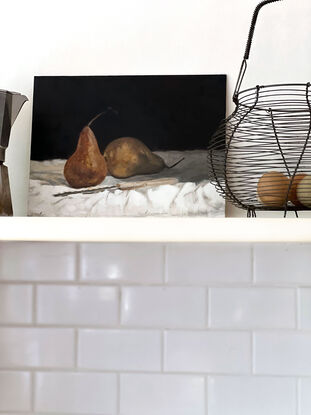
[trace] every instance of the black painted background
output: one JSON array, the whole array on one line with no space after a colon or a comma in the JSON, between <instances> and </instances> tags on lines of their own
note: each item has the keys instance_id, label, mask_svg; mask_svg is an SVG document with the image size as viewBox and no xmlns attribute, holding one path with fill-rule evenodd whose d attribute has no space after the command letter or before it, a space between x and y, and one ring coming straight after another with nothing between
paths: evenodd
<instances>
[{"instance_id":1,"label":"black painted background","mask_svg":"<svg viewBox=\"0 0 311 415\"><path fill-rule=\"evenodd\" d=\"M127 136L135 137L141 140L152 150L181 150L204 149L219 123L225 116L226 90L226 75L179 75L175 76L121 76L45 77L35 77L34 87L32 141L31 160L43 160L57 158L67 158L74 152L81 129L98 113L111 107L117 112L117 116L112 112L96 121L92 126L102 152L109 142L118 137Z\"/></svg>"}]
</instances>

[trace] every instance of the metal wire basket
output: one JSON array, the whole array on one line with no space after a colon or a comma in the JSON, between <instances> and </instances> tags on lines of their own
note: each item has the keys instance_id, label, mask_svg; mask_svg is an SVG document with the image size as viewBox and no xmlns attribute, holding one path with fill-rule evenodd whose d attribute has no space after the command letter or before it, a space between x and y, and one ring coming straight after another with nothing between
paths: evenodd
<instances>
[{"instance_id":1,"label":"metal wire basket","mask_svg":"<svg viewBox=\"0 0 311 415\"><path fill-rule=\"evenodd\" d=\"M307 210L311 208L311 144L310 140L311 126L311 84L284 84L259 86L239 92L246 70L258 15L262 7L268 4L283 0L265 0L256 7L252 21L245 53L235 90L233 98L236 108L232 115L223 121L211 140L208 149L209 168L212 181L220 194L235 205L247 211L247 216L256 216L256 210L271 210L284 211L284 216L290 211L294 211L297 217L300 210Z\"/></svg>"}]
</instances>

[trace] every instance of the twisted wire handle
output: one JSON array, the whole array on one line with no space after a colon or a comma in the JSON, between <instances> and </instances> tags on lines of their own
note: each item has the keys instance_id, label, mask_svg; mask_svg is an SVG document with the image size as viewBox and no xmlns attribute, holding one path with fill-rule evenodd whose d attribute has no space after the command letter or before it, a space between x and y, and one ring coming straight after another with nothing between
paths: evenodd
<instances>
[{"instance_id":1,"label":"twisted wire handle","mask_svg":"<svg viewBox=\"0 0 311 415\"><path fill-rule=\"evenodd\" d=\"M268 4L280 1L284 1L282 0L265 0L263 1L257 5L253 14L251 25L249 32L248 39L245 52L244 58L245 60L249 59L250 50L252 45L254 34L255 29L259 13L262 7L263 7Z\"/></svg>"},{"instance_id":2,"label":"twisted wire handle","mask_svg":"<svg viewBox=\"0 0 311 415\"><path fill-rule=\"evenodd\" d=\"M282 0L265 0L260 3L257 6L254 11L249 32L248 37L247 43L244 56L241 67L236 86L233 97L233 102L237 103L238 94L245 74L247 67L247 61L249 58L251 48L253 40L254 34L259 13L262 8L263 7L268 4L280 1L284 1Z\"/></svg>"}]
</instances>

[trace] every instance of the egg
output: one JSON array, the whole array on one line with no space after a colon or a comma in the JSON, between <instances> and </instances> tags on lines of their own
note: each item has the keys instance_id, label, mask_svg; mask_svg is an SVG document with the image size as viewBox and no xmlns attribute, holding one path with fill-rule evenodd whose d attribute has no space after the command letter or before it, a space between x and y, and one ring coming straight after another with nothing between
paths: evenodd
<instances>
[{"instance_id":1,"label":"egg","mask_svg":"<svg viewBox=\"0 0 311 415\"><path fill-rule=\"evenodd\" d=\"M296 174L293 180L290 191L289 195L289 199L295 206L300 207L302 206L301 202L298 199L297 192L298 186L301 181L305 176L306 178L306 174Z\"/></svg>"},{"instance_id":2,"label":"egg","mask_svg":"<svg viewBox=\"0 0 311 415\"><path fill-rule=\"evenodd\" d=\"M308 208L311 208L311 177L310 175L306 175L299 183L297 187L297 197L299 202L304 206Z\"/></svg>"},{"instance_id":3,"label":"egg","mask_svg":"<svg viewBox=\"0 0 311 415\"><path fill-rule=\"evenodd\" d=\"M283 207L286 201L290 181L284 174L275 171L271 171L264 174L259 180L257 186L257 190L258 196L260 200L265 206L274 207Z\"/></svg>"}]
</instances>

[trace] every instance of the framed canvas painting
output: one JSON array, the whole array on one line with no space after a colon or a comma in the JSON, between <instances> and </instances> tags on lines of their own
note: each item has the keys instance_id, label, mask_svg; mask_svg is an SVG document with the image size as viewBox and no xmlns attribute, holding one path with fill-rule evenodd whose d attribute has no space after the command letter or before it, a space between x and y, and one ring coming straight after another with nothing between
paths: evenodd
<instances>
[{"instance_id":1,"label":"framed canvas painting","mask_svg":"<svg viewBox=\"0 0 311 415\"><path fill-rule=\"evenodd\" d=\"M219 217L224 216L225 204L210 182L206 149L209 141L226 112L226 75L163 75L159 76L57 76L35 77L34 86L30 180L28 212L30 216L177 216L196 216Z\"/></svg>"}]
</instances>

